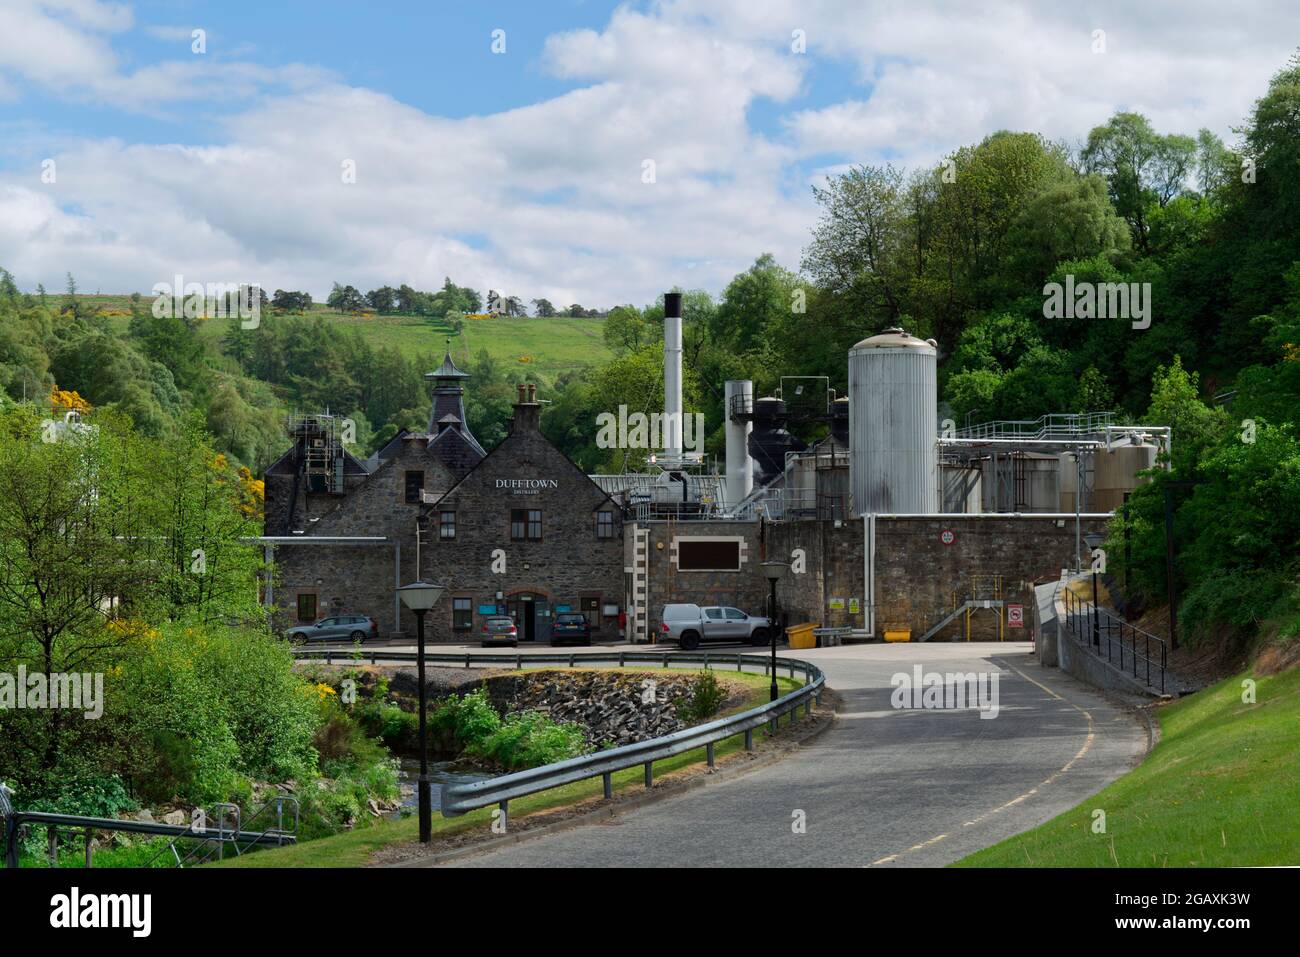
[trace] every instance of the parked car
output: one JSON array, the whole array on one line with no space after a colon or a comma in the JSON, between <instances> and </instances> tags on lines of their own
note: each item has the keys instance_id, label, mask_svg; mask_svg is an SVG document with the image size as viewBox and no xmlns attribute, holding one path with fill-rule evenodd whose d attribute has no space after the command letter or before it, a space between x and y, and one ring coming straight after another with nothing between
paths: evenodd
<instances>
[{"instance_id":1,"label":"parked car","mask_svg":"<svg viewBox=\"0 0 1300 957\"><path fill-rule=\"evenodd\" d=\"M517 627L513 619L507 616L492 616L485 619L482 629L482 635L481 646L486 647L493 645L518 646L518 634Z\"/></svg>"},{"instance_id":2,"label":"parked car","mask_svg":"<svg viewBox=\"0 0 1300 957\"><path fill-rule=\"evenodd\" d=\"M552 631L552 645L559 645L564 643L591 644L591 629L584 614L576 613L560 613L555 616Z\"/></svg>"},{"instance_id":3,"label":"parked car","mask_svg":"<svg viewBox=\"0 0 1300 957\"><path fill-rule=\"evenodd\" d=\"M770 640L772 624L769 618L750 615L739 609L728 606L700 606L695 603L666 604L660 613L659 641L677 641L683 650L693 650L703 641L737 641L757 645L765 644Z\"/></svg>"},{"instance_id":4,"label":"parked car","mask_svg":"<svg viewBox=\"0 0 1300 957\"><path fill-rule=\"evenodd\" d=\"M379 638L378 622L367 616L350 616L336 616L319 620L313 624L297 626L289 629L285 632L285 637L291 640L344 640L363 641Z\"/></svg>"}]
</instances>

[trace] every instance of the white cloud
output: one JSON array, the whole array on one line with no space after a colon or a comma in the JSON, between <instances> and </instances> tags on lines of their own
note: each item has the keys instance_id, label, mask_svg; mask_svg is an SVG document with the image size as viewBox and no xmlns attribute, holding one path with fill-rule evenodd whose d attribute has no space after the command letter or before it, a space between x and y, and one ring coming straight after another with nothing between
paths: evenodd
<instances>
[{"instance_id":1,"label":"white cloud","mask_svg":"<svg viewBox=\"0 0 1300 957\"><path fill-rule=\"evenodd\" d=\"M39 4L21 0L39 28L30 43L0 39L0 71L69 96L92 96L147 109L178 102L245 101L215 146L79 141L49 147L58 162L58 183L41 184L35 168L0 174L0 261L26 285L58 283L69 268L87 289L142 290L179 272L200 281L250 280L324 295L334 279L369 288L389 281L435 288L445 275L479 288L590 306L645 301L675 283L718 290L763 251L795 266L816 214L807 185L812 162L819 174L887 156L924 163L1000 128L1028 129L1077 140L1119 108L1142 110L1164 131L1227 130L1242 119L1299 34L1296 12L1275 4L1256 20L1200 5L1161 15L1116 4L1095 4L1087 15L1014 4L990 13L955 4L920 11L901 4L666 2L643 12L620 8L603 28L553 34L544 44L541 67L578 85L560 96L495 114L457 119L431 115L375 90L350 87L309 66L263 67L237 61L175 60L127 73L114 56L107 34L130 26L129 12L94 3ZM860 79L832 102L810 86L829 69ZM757 100L774 102L782 118L770 136L755 129L751 111ZM1107 29L1108 53L1091 53L1091 30ZM806 31L808 53L789 51L793 29ZM341 183L342 161L356 163L357 183ZM645 159L655 160L657 183L641 182Z\"/></svg>"}]
</instances>

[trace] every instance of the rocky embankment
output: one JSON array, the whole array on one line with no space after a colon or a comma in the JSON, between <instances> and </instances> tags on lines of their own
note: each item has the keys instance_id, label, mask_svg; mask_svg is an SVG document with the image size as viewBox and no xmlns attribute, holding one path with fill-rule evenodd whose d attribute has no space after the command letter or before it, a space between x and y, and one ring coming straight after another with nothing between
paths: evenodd
<instances>
[{"instance_id":1,"label":"rocky embankment","mask_svg":"<svg viewBox=\"0 0 1300 957\"><path fill-rule=\"evenodd\" d=\"M556 722L572 722L582 727L589 741L596 747L614 747L672 733L689 725L679 713L679 703L690 699L693 676L662 673L579 671L547 671L520 675L506 674L489 678L486 683L491 702L502 714L530 709L545 712ZM745 692L744 686L738 689L728 688L730 698Z\"/></svg>"}]
</instances>

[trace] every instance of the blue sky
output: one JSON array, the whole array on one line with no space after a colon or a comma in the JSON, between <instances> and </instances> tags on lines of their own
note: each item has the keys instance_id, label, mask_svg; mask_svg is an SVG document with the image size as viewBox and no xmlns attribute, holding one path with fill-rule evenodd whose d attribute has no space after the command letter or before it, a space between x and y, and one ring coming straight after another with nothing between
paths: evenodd
<instances>
[{"instance_id":1,"label":"blue sky","mask_svg":"<svg viewBox=\"0 0 1300 957\"><path fill-rule=\"evenodd\" d=\"M1001 128L1027 129L1075 142L1120 107L1141 110L1163 131L1212 129L1228 138L1300 35L1300 15L1285 4L1260 1L1249 14L1224 13L1219 4L1009 3L993 5L781 0L666 0L662 2L312 3L0 0L0 261L24 287L58 286L69 269L86 289L142 292L180 272L198 281L247 280L324 295L331 282L440 284L443 276L521 296L600 305L644 301L675 284L717 291L764 251L794 269L818 213L809 187L853 162L930 165L949 151ZM206 30L206 52L190 50L194 28ZM493 30L505 30L505 53L492 53ZM346 183L339 169L350 162L358 175Z\"/></svg>"}]
</instances>

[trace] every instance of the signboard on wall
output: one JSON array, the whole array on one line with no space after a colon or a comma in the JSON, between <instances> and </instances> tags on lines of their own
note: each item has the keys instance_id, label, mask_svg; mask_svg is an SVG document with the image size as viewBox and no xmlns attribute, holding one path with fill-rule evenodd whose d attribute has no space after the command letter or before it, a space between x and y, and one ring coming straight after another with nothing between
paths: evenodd
<instances>
[{"instance_id":1,"label":"signboard on wall","mask_svg":"<svg viewBox=\"0 0 1300 957\"><path fill-rule=\"evenodd\" d=\"M943 529L940 535L940 542L946 546L952 545L955 541L955 533L949 529Z\"/></svg>"},{"instance_id":2,"label":"signboard on wall","mask_svg":"<svg viewBox=\"0 0 1300 957\"><path fill-rule=\"evenodd\" d=\"M1008 628L1024 628L1024 623L1023 615L1024 613L1023 605L1017 604L1009 604L1007 607L1007 624Z\"/></svg>"},{"instance_id":3,"label":"signboard on wall","mask_svg":"<svg viewBox=\"0 0 1300 957\"><path fill-rule=\"evenodd\" d=\"M852 614L858 614L860 609L859 599L855 598L851 598L849 601L849 612Z\"/></svg>"},{"instance_id":4,"label":"signboard on wall","mask_svg":"<svg viewBox=\"0 0 1300 957\"><path fill-rule=\"evenodd\" d=\"M831 598L829 601L829 608L833 610L841 610L845 608L845 601L841 598Z\"/></svg>"}]
</instances>

